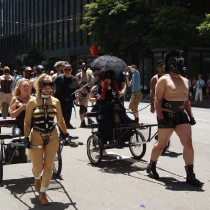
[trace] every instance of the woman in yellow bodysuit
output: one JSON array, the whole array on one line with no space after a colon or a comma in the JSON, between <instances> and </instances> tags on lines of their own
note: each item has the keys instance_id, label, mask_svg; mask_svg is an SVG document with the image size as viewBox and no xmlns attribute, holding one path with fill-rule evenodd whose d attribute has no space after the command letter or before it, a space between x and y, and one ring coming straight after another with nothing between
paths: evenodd
<instances>
[{"instance_id":1,"label":"woman in yellow bodysuit","mask_svg":"<svg viewBox=\"0 0 210 210\"><path fill-rule=\"evenodd\" d=\"M39 199L42 205L47 205L48 201L46 197L46 192L50 182L52 174L52 169L55 156L58 148L59 142L58 133L54 121L54 117L56 116L58 125L62 131L65 135L65 140L69 142L69 135L67 131L66 125L63 117L59 100L50 95L52 94L53 88L52 78L45 74L41 74L35 83L35 87L37 96L31 99L27 104L24 125L25 143L28 148L30 148L30 144L35 145L40 145L43 147L41 149L33 148L30 149L30 155L33 167L32 171L35 178L34 186L35 184L35 189L39 194ZM32 117L34 125L30 131ZM30 135L30 141L28 140ZM40 178L42 173L42 179Z\"/></svg>"}]
</instances>

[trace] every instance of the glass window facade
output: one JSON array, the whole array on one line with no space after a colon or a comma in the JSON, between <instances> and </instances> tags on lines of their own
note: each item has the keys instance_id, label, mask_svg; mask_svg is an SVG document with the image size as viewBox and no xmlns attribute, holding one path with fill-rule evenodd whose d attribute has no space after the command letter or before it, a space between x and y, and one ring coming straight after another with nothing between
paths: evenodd
<instances>
[{"instance_id":1,"label":"glass window facade","mask_svg":"<svg viewBox=\"0 0 210 210\"><path fill-rule=\"evenodd\" d=\"M33 46L34 46L48 58L57 59L67 58L71 62L71 56L74 58L81 55L89 55L89 48L91 43L90 39L79 27L83 20L83 12L85 4L93 2L95 0L41 0L10 0L4 1L0 0L0 54L1 62L8 65L12 62L19 62L22 55Z\"/></svg>"}]
</instances>

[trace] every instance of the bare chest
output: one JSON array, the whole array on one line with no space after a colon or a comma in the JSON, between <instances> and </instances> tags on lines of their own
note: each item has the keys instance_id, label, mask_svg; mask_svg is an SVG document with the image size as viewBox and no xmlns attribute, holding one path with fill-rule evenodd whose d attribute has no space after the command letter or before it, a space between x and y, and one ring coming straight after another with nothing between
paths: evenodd
<instances>
[{"instance_id":1,"label":"bare chest","mask_svg":"<svg viewBox=\"0 0 210 210\"><path fill-rule=\"evenodd\" d=\"M182 79L172 79L170 78L167 80L165 92L164 95L164 97L170 99L174 101L175 100L187 100L188 96L189 87L188 82Z\"/></svg>"}]
</instances>

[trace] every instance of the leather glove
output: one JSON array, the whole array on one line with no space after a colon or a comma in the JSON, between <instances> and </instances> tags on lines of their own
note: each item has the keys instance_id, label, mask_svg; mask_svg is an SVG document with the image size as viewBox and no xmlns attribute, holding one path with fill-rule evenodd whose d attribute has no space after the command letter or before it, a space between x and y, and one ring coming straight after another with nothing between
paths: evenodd
<instances>
[{"instance_id":1,"label":"leather glove","mask_svg":"<svg viewBox=\"0 0 210 210\"><path fill-rule=\"evenodd\" d=\"M167 124L167 123L164 119L160 119L159 121L158 119L158 127L161 128L165 128Z\"/></svg>"},{"instance_id":2,"label":"leather glove","mask_svg":"<svg viewBox=\"0 0 210 210\"><path fill-rule=\"evenodd\" d=\"M69 133L65 133L67 134L64 134L63 138L64 136L64 143L65 145L69 144L70 140L70 138Z\"/></svg>"},{"instance_id":3,"label":"leather glove","mask_svg":"<svg viewBox=\"0 0 210 210\"><path fill-rule=\"evenodd\" d=\"M26 148L30 149L31 147L31 142L29 141L29 137L25 137L24 140L24 144Z\"/></svg>"},{"instance_id":4,"label":"leather glove","mask_svg":"<svg viewBox=\"0 0 210 210\"><path fill-rule=\"evenodd\" d=\"M195 117L190 117L190 123L191 125L195 125L196 123L195 119L193 118Z\"/></svg>"}]
</instances>

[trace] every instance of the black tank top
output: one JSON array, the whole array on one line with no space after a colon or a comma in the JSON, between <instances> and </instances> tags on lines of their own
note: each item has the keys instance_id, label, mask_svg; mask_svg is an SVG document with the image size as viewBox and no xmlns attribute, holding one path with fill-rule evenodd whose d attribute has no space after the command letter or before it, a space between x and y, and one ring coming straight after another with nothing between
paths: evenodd
<instances>
[{"instance_id":1,"label":"black tank top","mask_svg":"<svg viewBox=\"0 0 210 210\"><path fill-rule=\"evenodd\" d=\"M16 117L15 122L15 124L20 126L23 127L24 123L25 114L25 110L22 110L20 114ZM16 97L16 98L19 102L23 103L23 101L22 101ZM20 108L18 107L20 106L16 106L16 109Z\"/></svg>"}]
</instances>

